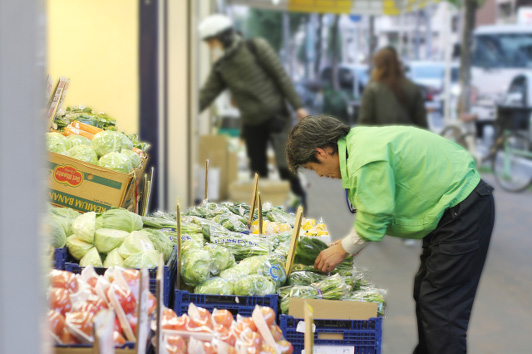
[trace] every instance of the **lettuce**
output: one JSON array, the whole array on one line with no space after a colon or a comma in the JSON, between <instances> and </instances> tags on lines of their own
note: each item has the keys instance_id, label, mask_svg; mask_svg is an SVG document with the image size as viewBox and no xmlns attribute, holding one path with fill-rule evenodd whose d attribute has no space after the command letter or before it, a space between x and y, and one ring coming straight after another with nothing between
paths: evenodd
<instances>
[{"instance_id":1,"label":"lettuce","mask_svg":"<svg viewBox=\"0 0 532 354\"><path fill-rule=\"evenodd\" d=\"M84 145L76 145L68 150L65 154L66 156L82 161L93 164L98 164L98 158L96 153L90 146Z\"/></svg>"},{"instance_id":2,"label":"lettuce","mask_svg":"<svg viewBox=\"0 0 532 354\"><path fill-rule=\"evenodd\" d=\"M119 230L109 229L104 228L96 230L95 235L95 246L100 253L108 253L121 245L129 234L128 232Z\"/></svg>"},{"instance_id":3,"label":"lettuce","mask_svg":"<svg viewBox=\"0 0 532 354\"><path fill-rule=\"evenodd\" d=\"M93 138L91 145L94 150L100 157L112 152L120 152L122 148L122 134L114 131L103 131L96 134Z\"/></svg>"},{"instance_id":4,"label":"lettuce","mask_svg":"<svg viewBox=\"0 0 532 354\"><path fill-rule=\"evenodd\" d=\"M97 224L97 228L105 228L125 231L128 232L138 231L142 229L143 225L142 217L125 209L121 208L115 208L105 211L98 219Z\"/></svg>"},{"instance_id":5,"label":"lettuce","mask_svg":"<svg viewBox=\"0 0 532 354\"><path fill-rule=\"evenodd\" d=\"M94 243L94 237L96 226L96 212L88 212L79 216L73 221L72 226L72 230L77 237L82 240L88 243Z\"/></svg>"}]
</instances>

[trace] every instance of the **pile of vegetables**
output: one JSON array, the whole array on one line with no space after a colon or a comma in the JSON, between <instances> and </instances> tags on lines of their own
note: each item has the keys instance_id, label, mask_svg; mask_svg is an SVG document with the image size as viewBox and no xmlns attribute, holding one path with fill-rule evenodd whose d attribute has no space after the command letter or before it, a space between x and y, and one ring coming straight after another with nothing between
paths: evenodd
<instances>
[{"instance_id":1,"label":"pile of vegetables","mask_svg":"<svg viewBox=\"0 0 532 354\"><path fill-rule=\"evenodd\" d=\"M112 310L115 315L115 320L113 337L115 346L120 347L126 343L126 339L130 342L135 341L136 326L138 322L137 309L140 275L138 270L118 268L109 268L103 276L98 276L92 267L87 267L78 275L66 271L54 270L50 272L50 286L48 294L49 311L47 315L48 323L48 328L55 343L63 345L92 344L94 340L93 335L93 319L103 310ZM154 314L156 307L156 298L148 292L148 316Z\"/></svg>"},{"instance_id":2,"label":"pile of vegetables","mask_svg":"<svg viewBox=\"0 0 532 354\"><path fill-rule=\"evenodd\" d=\"M178 317L172 309L164 309L162 317L162 344L169 354L194 353L227 353L231 354L242 353L272 353L289 354L293 353L293 346L284 338L281 328L275 324L275 312L272 308L256 306L251 318L238 315L236 321L228 310L222 309L214 309L212 313L191 303L188 313Z\"/></svg>"},{"instance_id":3,"label":"pile of vegetables","mask_svg":"<svg viewBox=\"0 0 532 354\"><path fill-rule=\"evenodd\" d=\"M127 135L117 130L115 120L102 113L97 114L93 113L91 108L69 108L56 117L54 121L59 131L46 132L47 150L82 161L128 174L141 165L141 159L150 145L141 143L136 135Z\"/></svg>"}]
</instances>

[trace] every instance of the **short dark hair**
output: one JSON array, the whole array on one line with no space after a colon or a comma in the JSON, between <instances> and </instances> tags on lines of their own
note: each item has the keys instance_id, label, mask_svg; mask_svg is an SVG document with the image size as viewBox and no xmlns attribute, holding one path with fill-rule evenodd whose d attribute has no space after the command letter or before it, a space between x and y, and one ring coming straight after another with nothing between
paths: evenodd
<instances>
[{"instance_id":1,"label":"short dark hair","mask_svg":"<svg viewBox=\"0 0 532 354\"><path fill-rule=\"evenodd\" d=\"M286 146L286 153L289 169L295 174L300 166L310 162L319 162L315 155L317 148L333 147L334 153L338 153L338 148L337 141L348 134L351 128L337 119L329 116L324 115L314 116L310 115L304 119L291 130Z\"/></svg>"}]
</instances>

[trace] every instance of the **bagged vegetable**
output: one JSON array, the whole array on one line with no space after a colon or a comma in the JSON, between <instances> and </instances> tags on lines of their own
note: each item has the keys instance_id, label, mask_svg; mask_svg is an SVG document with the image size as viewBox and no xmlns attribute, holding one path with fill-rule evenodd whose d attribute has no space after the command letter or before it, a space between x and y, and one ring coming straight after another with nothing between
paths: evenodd
<instances>
[{"instance_id":1,"label":"bagged vegetable","mask_svg":"<svg viewBox=\"0 0 532 354\"><path fill-rule=\"evenodd\" d=\"M103 267L102 261L97 249L93 246L83 257L80 261L80 266L83 267L91 266L96 267Z\"/></svg>"},{"instance_id":2,"label":"bagged vegetable","mask_svg":"<svg viewBox=\"0 0 532 354\"><path fill-rule=\"evenodd\" d=\"M116 267L123 267L124 265L124 261L122 257L121 257L119 253L118 248L115 248L115 249L108 253L103 264L105 268Z\"/></svg>"},{"instance_id":3,"label":"bagged vegetable","mask_svg":"<svg viewBox=\"0 0 532 354\"><path fill-rule=\"evenodd\" d=\"M154 217L156 216L143 216L142 219L144 226L144 227L148 227L157 229L166 228L171 228L176 229L177 227L177 221L174 219L164 216ZM183 232L183 224L182 226L182 234ZM199 228L199 232L201 232L201 228Z\"/></svg>"},{"instance_id":4,"label":"bagged vegetable","mask_svg":"<svg viewBox=\"0 0 532 354\"><path fill-rule=\"evenodd\" d=\"M92 243L85 242L85 241L79 238L79 236L74 235L67 238L66 243L68 249L71 255L77 260L79 260L84 257L89 250L93 247Z\"/></svg>"},{"instance_id":5,"label":"bagged vegetable","mask_svg":"<svg viewBox=\"0 0 532 354\"><path fill-rule=\"evenodd\" d=\"M108 210L98 217L97 222L97 228L106 228L111 229L122 230L128 232L138 231L142 229L143 225L142 217L139 215L122 208L114 208Z\"/></svg>"},{"instance_id":6,"label":"bagged vegetable","mask_svg":"<svg viewBox=\"0 0 532 354\"><path fill-rule=\"evenodd\" d=\"M234 282L234 294L237 295L248 296L255 295L262 296L275 293L275 284L271 278L261 275L255 274L245 276L235 281Z\"/></svg>"},{"instance_id":7,"label":"bagged vegetable","mask_svg":"<svg viewBox=\"0 0 532 354\"><path fill-rule=\"evenodd\" d=\"M77 145L66 151L65 155L72 158L85 162L93 164L98 164L98 159L97 155L91 147L87 145Z\"/></svg>"},{"instance_id":8,"label":"bagged vegetable","mask_svg":"<svg viewBox=\"0 0 532 354\"><path fill-rule=\"evenodd\" d=\"M91 146L92 142L87 138L83 136L75 134L71 135L70 134L67 138L71 143L73 147L79 145L84 145Z\"/></svg>"},{"instance_id":9,"label":"bagged vegetable","mask_svg":"<svg viewBox=\"0 0 532 354\"><path fill-rule=\"evenodd\" d=\"M267 238L255 235L249 235L231 232L225 232L223 233L211 233L210 238L211 242L225 247L233 254L236 260L240 260L254 256L265 255L271 252L272 248L272 242Z\"/></svg>"},{"instance_id":10,"label":"bagged vegetable","mask_svg":"<svg viewBox=\"0 0 532 354\"><path fill-rule=\"evenodd\" d=\"M72 225L72 229L74 233L79 239L89 243L94 243L94 237L96 226L96 212L88 212L79 216L73 221Z\"/></svg>"},{"instance_id":11,"label":"bagged vegetable","mask_svg":"<svg viewBox=\"0 0 532 354\"><path fill-rule=\"evenodd\" d=\"M126 156L130 161L131 164L134 169L139 167L141 164L141 159L139 155L135 152L131 150L128 150L123 148L121 151L122 154Z\"/></svg>"},{"instance_id":12,"label":"bagged vegetable","mask_svg":"<svg viewBox=\"0 0 532 354\"><path fill-rule=\"evenodd\" d=\"M124 266L130 268L154 268L158 266L160 253L155 250L146 250L141 252L133 254L124 260Z\"/></svg>"},{"instance_id":13,"label":"bagged vegetable","mask_svg":"<svg viewBox=\"0 0 532 354\"><path fill-rule=\"evenodd\" d=\"M294 261L295 263L299 263L307 265L313 265L320 252L328 248L328 245L324 242L315 237L311 237L301 236L297 245L296 253Z\"/></svg>"},{"instance_id":14,"label":"bagged vegetable","mask_svg":"<svg viewBox=\"0 0 532 354\"><path fill-rule=\"evenodd\" d=\"M233 255L225 248L217 245L209 244L204 249L208 251L210 258L210 272L214 275L218 275L222 271L231 267L235 265L235 259Z\"/></svg>"},{"instance_id":15,"label":"bagged vegetable","mask_svg":"<svg viewBox=\"0 0 532 354\"><path fill-rule=\"evenodd\" d=\"M321 281L317 283L312 284L313 287L320 291L320 293L323 299L332 300L338 300L346 296L349 292L349 288L343 279L339 274L335 274L335 275L328 277Z\"/></svg>"},{"instance_id":16,"label":"bagged vegetable","mask_svg":"<svg viewBox=\"0 0 532 354\"><path fill-rule=\"evenodd\" d=\"M198 250L194 249L194 250L190 252L186 252L182 254L182 261L181 274L185 283L191 286L196 286L206 281L210 276L210 256L208 251L204 250Z\"/></svg>"},{"instance_id":17,"label":"bagged vegetable","mask_svg":"<svg viewBox=\"0 0 532 354\"><path fill-rule=\"evenodd\" d=\"M128 174L133 171L133 167L129 158L125 155L121 153L117 152L110 152L100 158L99 163L98 161L99 166L107 168L122 173Z\"/></svg>"},{"instance_id":18,"label":"bagged vegetable","mask_svg":"<svg viewBox=\"0 0 532 354\"><path fill-rule=\"evenodd\" d=\"M288 284L293 285L308 286L314 283L319 282L323 280L328 276L310 271L297 271L291 273L288 278Z\"/></svg>"},{"instance_id":19,"label":"bagged vegetable","mask_svg":"<svg viewBox=\"0 0 532 354\"><path fill-rule=\"evenodd\" d=\"M132 255L145 251L150 250L154 250L154 246L144 232L134 231L127 236L122 244L118 249L120 256L125 260Z\"/></svg>"},{"instance_id":20,"label":"bagged vegetable","mask_svg":"<svg viewBox=\"0 0 532 354\"><path fill-rule=\"evenodd\" d=\"M53 152L61 154L65 154L67 150L68 150L72 147L72 143L63 135L59 133L55 132L47 132L46 135L47 146L47 150Z\"/></svg>"},{"instance_id":21,"label":"bagged vegetable","mask_svg":"<svg viewBox=\"0 0 532 354\"><path fill-rule=\"evenodd\" d=\"M249 230L247 226L247 221L245 218L237 216L231 213L227 212L216 216L211 220L219 224L230 231L241 232Z\"/></svg>"},{"instance_id":22,"label":"bagged vegetable","mask_svg":"<svg viewBox=\"0 0 532 354\"><path fill-rule=\"evenodd\" d=\"M284 314L288 314L289 303L289 299L293 297L296 298L305 298L318 299L322 298L317 289L311 286L304 286L296 285L294 286L287 286L280 289L281 307L281 312Z\"/></svg>"},{"instance_id":23,"label":"bagged vegetable","mask_svg":"<svg viewBox=\"0 0 532 354\"><path fill-rule=\"evenodd\" d=\"M96 134L92 140L92 144L91 145L95 152L101 157L113 152L119 153L122 148L122 134L114 131L103 131Z\"/></svg>"},{"instance_id":24,"label":"bagged vegetable","mask_svg":"<svg viewBox=\"0 0 532 354\"><path fill-rule=\"evenodd\" d=\"M195 287L194 293L201 294L229 295L233 295L234 291L233 290L233 286L231 282L225 279L218 277L214 277L206 281Z\"/></svg>"},{"instance_id":25,"label":"bagged vegetable","mask_svg":"<svg viewBox=\"0 0 532 354\"><path fill-rule=\"evenodd\" d=\"M369 302L378 304L378 315L383 317L386 304L385 298L386 290L368 287L350 294L341 300L352 301Z\"/></svg>"},{"instance_id":26,"label":"bagged vegetable","mask_svg":"<svg viewBox=\"0 0 532 354\"><path fill-rule=\"evenodd\" d=\"M129 234L129 233L125 231L112 229L103 228L95 231L95 246L100 253L108 253L121 245Z\"/></svg>"}]
</instances>

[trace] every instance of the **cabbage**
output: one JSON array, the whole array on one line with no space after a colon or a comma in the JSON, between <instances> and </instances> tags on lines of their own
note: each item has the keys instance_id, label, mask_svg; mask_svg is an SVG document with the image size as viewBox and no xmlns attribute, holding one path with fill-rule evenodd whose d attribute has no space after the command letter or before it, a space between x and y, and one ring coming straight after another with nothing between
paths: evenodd
<instances>
[{"instance_id":1,"label":"cabbage","mask_svg":"<svg viewBox=\"0 0 532 354\"><path fill-rule=\"evenodd\" d=\"M86 145L91 146L92 142L87 138L83 136L74 134L67 137L67 139L71 142L72 146L82 145Z\"/></svg>"},{"instance_id":2,"label":"cabbage","mask_svg":"<svg viewBox=\"0 0 532 354\"><path fill-rule=\"evenodd\" d=\"M133 171L133 167L129 158L125 155L121 153L115 152L111 152L101 157L98 164L102 167L108 168L115 171L122 173L128 174Z\"/></svg>"},{"instance_id":3,"label":"cabbage","mask_svg":"<svg viewBox=\"0 0 532 354\"><path fill-rule=\"evenodd\" d=\"M275 284L271 278L261 275L254 274L243 277L239 279L234 282L234 294L237 295L249 296L254 295L263 296L269 294L274 294L276 290L275 288Z\"/></svg>"},{"instance_id":4,"label":"cabbage","mask_svg":"<svg viewBox=\"0 0 532 354\"><path fill-rule=\"evenodd\" d=\"M125 134L121 133L122 137L120 138L122 138L121 143L122 141L122 149L126 149L131 151L133 148L133 144L132 142Z\"/></svg>"},{"instance_id":5,"label":"cabbage","mask_svg":"<svg viewBox=\"0 0 532 354\"><path fill-rule=\"evenodd\" d=\"M224 279L232 281L232 280L236 280L242 277L249 275L250 273L248 268L239 264L235 266L227 269L221 272L219 276Z\"/></svg>"},{"instance_id":6,"label":"cabbage","mask_svg":"<svg viewBox=\"0 0 532 354\"><path fill-rule=\"evenodd\" d=\"M234 257L226 248L211 244L204 247L209 253L211 263L210 264L210 270L213 275L218 275L222 271L231 267L235 265L235 261Z\"/></svg>"},{"instance_id":7,"label":"cabbage","mask_svg":"<svg viewBox=\"0 0 532 354\"><path fill-rule=\"evenodd\" d=\"M127 258L124 262L124 266L130 268L154 268L158 266L159 262L160 253L155 250L147 250L142 252L136 253Z\"/></svg>"},{"instance_id":8,"label":"cabbage","mask_svg":"<svg viewBox=\"0 0 532 354\"><path fill-rule=\"evenodd\" d=\"M229 295L233 295L234 291L233 290L233 286L231 282L219 277L215 277L210 279L195 287L194 293L201 294Z\"/></svg>"},{"instance_id":9,"label":"cabbage","mask_svg":"<svg viewBox=\"0 0 532 354\"><path fill-rule=\"evenodd\" d=\"M75 259L79 260L84 257L89 250L93 247L93 245L82 240L77 236L71 236L66 239L66 244L70 253Z\"/></svg>"},{"instance_id":10,"label":"cabbage","mask_svg":"<svg viewBox=\"0 0 532 354\"><path fill-rule=\"evenodd\" d=\"M49 217L57 222L57 224L61 226L62 227L65 234L65 238L73 234L72 227L72 225L73 219L71 219L54 214L50 214Z\"/></svg>"},{"instance_id":11,"label":"cabbage","mask_svg":"<svg viewBox=\"0 0 532 354\"><path fill-rule=\"evenodd\" d=\"M128 157L133 168L138 168L141 164L141 159L139 155L135 152L131 150L122 149L121 152L124 155Z\"/></svg>"},{"instance_id":12,"label":"cabbage","mask_svg":"<svg viewBox=\"0 0 532 354\"><path fill-rule=\"evenodd\" d=\"M258 264L257 268L254 273L266 276L270 278L275 282L276 288L280 288L286 282L287 278L286 272L284 267L284 263L279 260L278 258L274 257L268 257L262 261Z\"/></svg>"},{"instance_id":13,"label":"cabbage","mask_svg":"<svg viewBox=\"0 0 532 354\"><path fill-rule=\"evenodd\" d=\"M88 212L79 216L73 221L72 225L72 229L75 235L79 237L82 240L89 243L94 243L94 236L96 224L96 212Z\"/></svg>"},{"instance_id":14,"label":"cabbage","mask_svg":"<svg viewBox=\"0 0 532 354\"><path fill-rule=\"evenodd\" d=\"M119 152L122 148L122 134L114 131L103 131L96 134L93 138L91 145L94 150L99 156L103 156L111 152Z\"/></svg>"},{"instance_id":15,"label":"cabbage","mask_svg":"<svg viewBox=\"0 0 532 354\"><path fill-rule=\"evenodd\" d=\"M143 229L142 231L144 232L152 243L155 249L159 252L163 254L165 264L169 260L172 254L174 244L167 235L157 230Z\"/></svg>"},{"instance_id":16,"label":"cabbage","mask_svg":"<svg viewBox=\"0 0 532 354\"><path fill-rule=\"evenodd\" d=\"M67 156L75 159L93 164L98 164L98 159L97 155L91 147L86 145L76 145L68 150L65 154Z\"/></svg>"},{"instance_id":17,"label":"cabbage","mask_svg":"<svg viewBox=\"0 0 532 354\"><path fill-rule=\"evenodd\" d=\"M114 267L112 266L119 267L123 267L124 265L124 261L122 257L120 255L118 251L118 248L115 248L115 249L108 253L108 254L104 262L104 267L107 268Z\"/></svg>"},{"instance_id":18,"label":"cabbage","mask_svg":"<svg viewBox=\"0 0 532 354\"><path fill-rule=\"evenodd\" d=\"M100 253L108 253L121 245L127 236L129 236L129 233L125 231L110 229L103 228L96 230L95 235L95 246Z\"/></svg>"},{"instance_id":19,"label":"cabbage","mask_svg":"<svg viewBox=\"0 0 532 354\"><path fill-rule=\"evenodd\" d=\"M130 232L141 230L143 226L142 217L125 209L121 208L113 208L115 209L110 209L105 212L98 218L97 227L100 228L105 228L125 231Z\"/></svg>"},{"instance_id":20,"label":"cabbage","mask_svg":"<svg viewBox=\"0 0 532 354\"><path fill-rule=\"evenodd\" d=\"M78 212L70 208L62 207L57 207L50 205L49 208L49 212L53 215L55 215L63 217L72 220L76 219L81 214Z\"/></svg>"},{"instance_id":21,"label":"cabbage","mask_svg":"<svg viewBox=\"0 0 532 354\"><path fill-rule=\"evenodd\" d=\"M187 252L183 255L182 259L182 263L181 274L186 284L191 286L195 286L200 284L204 282L209 278L210 274L210 256L208 251L204 250L195 250L192 252Z\"/></svg>"},{"instance_id":22,"label":"cabbage","mask_svg":"<svg viewBox=\"0 0 532 354\"><path fill-rule=\"evenodd\" d=\"M155 250L153 245L145 233L139 231L135 231L128 235L122 244L119 248L118 251L121 257L125 260L132 255L138 253L148 250Z\"/></svg>"},{"instance_id":23,"label":"cabbage","mask_svg":"<svg viewBox=\"0 0 532 354\"><path fill-rule=\"evenodd\" d=\"M47 150L53 152L61 154L65 154L67 150L72 147L72 143L63 135L59 133L55 132L46 132L47 144Z\"/></svg>"},{"instance_id":24,"label":"cabbage","mask_svg":"<svg viewBox=\"0 0 532 354\"><path fill-rule=\"evenodd\" d=\"M49 233L51 244L55 248L60 248L65 246L67 236L65 232L65 229L59 220L64 218L59 217L51 215L48 220L49 229Z\"/></svg>"},{"instance_id":25,"label":"cabbage","mask_svg":"<svg viewBox=\"0 0 532 354\"><path fill-rule=\"evenodd\" d=\"M100 256L96 248L94 247L90 249L80 261L80 266L83 267L91 266L96 267L103 267L102 261Z\"/></svg>"}]
</instances>

